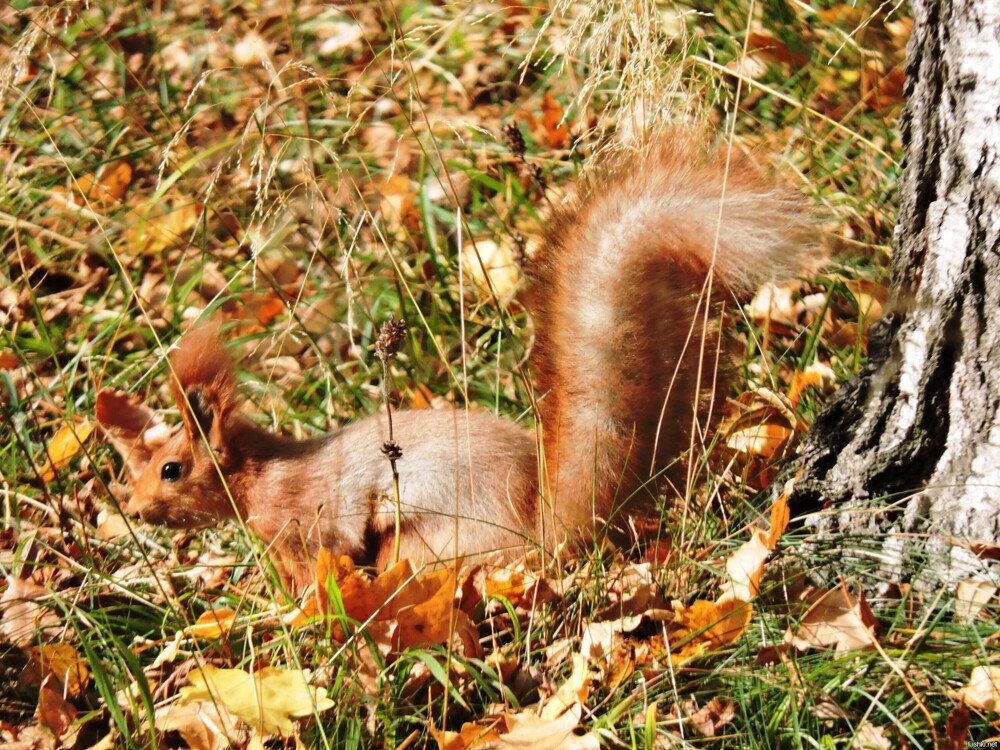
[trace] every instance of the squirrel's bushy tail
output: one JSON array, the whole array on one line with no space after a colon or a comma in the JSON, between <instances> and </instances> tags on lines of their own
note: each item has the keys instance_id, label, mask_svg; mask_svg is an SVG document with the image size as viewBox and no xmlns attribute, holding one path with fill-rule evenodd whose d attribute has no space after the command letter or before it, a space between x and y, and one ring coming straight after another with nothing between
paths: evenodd
<instances>
[{"instance_id":1,"label":"squirrel's bushy tail","mask_svg":"<svg viewBox=\"0 0 1000 750\"><path fill-rule=\"evenodd\" d=\"M657 485L649 479L662 476L683 493L684 471L678 459L689 448L693 428L698 445L724 401L730 381L719 364L720 303L730 303L768 279L792 276L799 270L810 247L811 222L800 197L772 185L750 164L707 154L685 135L662 139L641 156L616 156L552 218L543 246L529 268L534 284L530 297L536 337L531 357L542 424L544 463L542 487L544 523L561 539L561 530L581 531L591 527L595 519L607 522L638 494L650 498Z\"/></svg>"}]
</instances>

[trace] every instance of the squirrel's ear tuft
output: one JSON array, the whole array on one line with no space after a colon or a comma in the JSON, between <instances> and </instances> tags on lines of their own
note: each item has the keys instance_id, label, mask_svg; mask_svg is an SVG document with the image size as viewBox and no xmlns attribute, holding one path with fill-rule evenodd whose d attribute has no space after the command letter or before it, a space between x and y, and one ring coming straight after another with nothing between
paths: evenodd
<instances>
[{"instance_id":1,"label":"squirrel's ear tuft","mask_svg":"<svg viewBox=\"0 0 1000 750\"><path fill-rule=\"evenodd\" d=\"M192 444L200 442L203 435L208 438L213 450L220 452L225 448L225 421L236 405L234 365L230 356L219 336L219 323L210 323L191 330L184 334L170 360L173 376L173 388L176 401Z\"/></svg>"}]
</instances>

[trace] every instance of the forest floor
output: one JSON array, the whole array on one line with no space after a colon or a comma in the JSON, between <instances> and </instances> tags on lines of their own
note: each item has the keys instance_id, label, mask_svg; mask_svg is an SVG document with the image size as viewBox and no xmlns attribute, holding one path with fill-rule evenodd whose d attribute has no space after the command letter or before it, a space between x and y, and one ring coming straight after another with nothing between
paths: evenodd
<instances>
[{"instance_id":1,"label":"forest floor","mask_svg":"<svg viewBox=\"0 0 1000 750\"><path fill-rule=\"evenodd\" d=\"M744 0L705 5L711 12L667 4L571 3L303 2L13 3L0 10L0 384L4 439L0 445L0 744L10 748L465 747L954 748L998 738L997 591L986 582L932 596L898 581L867 595L854 568L832 571L772 485L830 392L864 365L867 330L884 306L899 173L907 15L871 4L784 4L770 16ZM706 131L797 190L814 208L822 238L811 277L763 290L742 308L740 386L686 496L664 509L656 540L627 550L602 543L560 561L532 556L506 570L366 571L325 555L305 596L291 596L254 538L233 523L194 533L156 528L126 516L120 460L94 425L96 393L105 386L129 392L176 424L164 352L196 320L226 320L246 406L269 428L298 438L319 434L381 407L382 368L373 351L379 327L391 315L408 321L409 337L392 366L392 383L403 408L476 404L531 425L531 392L523 374L532 329L518 297L522 258L536 246L546 215L609 143L655 126L660 118Z\"/></svg>"}]
</instances>

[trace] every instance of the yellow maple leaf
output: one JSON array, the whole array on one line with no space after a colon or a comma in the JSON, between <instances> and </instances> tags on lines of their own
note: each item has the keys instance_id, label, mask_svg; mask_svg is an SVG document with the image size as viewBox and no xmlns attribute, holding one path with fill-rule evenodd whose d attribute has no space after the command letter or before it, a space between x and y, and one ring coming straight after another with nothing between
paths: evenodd
<instances>
[{"instance_id":1,"label":"yellow maple leaf","mask_svg":"<svg viewBox=\"0 0 1000 750\"><path fill-rule=\"evenodd\" d=\"M291 736L294 730L293 718L309 716L332 707L335 703L326 696L326 689L309 685L310 674L306 671L267 667L251 675L240 669L223 669L206 665L191 672L188 676L191 685L180 689L180 705L197 702L220 703L230 712L251 726L261 735L279 734L285 737Z\"/></svg>"}]
</instances>

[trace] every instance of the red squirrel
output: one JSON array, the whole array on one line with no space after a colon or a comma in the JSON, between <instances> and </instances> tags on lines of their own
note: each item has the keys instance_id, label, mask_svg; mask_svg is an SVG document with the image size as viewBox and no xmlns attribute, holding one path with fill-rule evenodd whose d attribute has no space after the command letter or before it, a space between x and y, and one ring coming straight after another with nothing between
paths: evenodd
<instances>
[{"instance_id":1,"label":"red squirrel","mask_svg":"<svg viewBox=\"0 0 1000 750\"><path fill-rule=\"evenodd\" d=\"M701 151L688 136L663 137L643 154L614 156L553 215L539 251L528 263L528 306L534 321L535 339L529 360L541 429L532 430L480 409L402 411L393 414L395 441L400 445L401 555L418 563L489 554L507 558L539 543L550 547L567 538L585 538L656 496L670 482L683 487L683 455L695 430L700 444L731 383L718 365L720 309L769 278L792 275L803 266L811 223L798 197L769 183L747 162ZM153 414L121 394L105 390L98 395L97 419L125 459L134 489L126 510L152 523L185 528L203 527L238 517L273 550L296 585L308 583L310 561L321 546L355 558L388 561L394 530L392 475L380 448L388 437L387 417L380 413L318 438L296 441L258 428L239 411L232 360L210 326L185 333L170 359L174 394L184 427L167 441L148 428Z\"/></svg>"}]
</instances>

